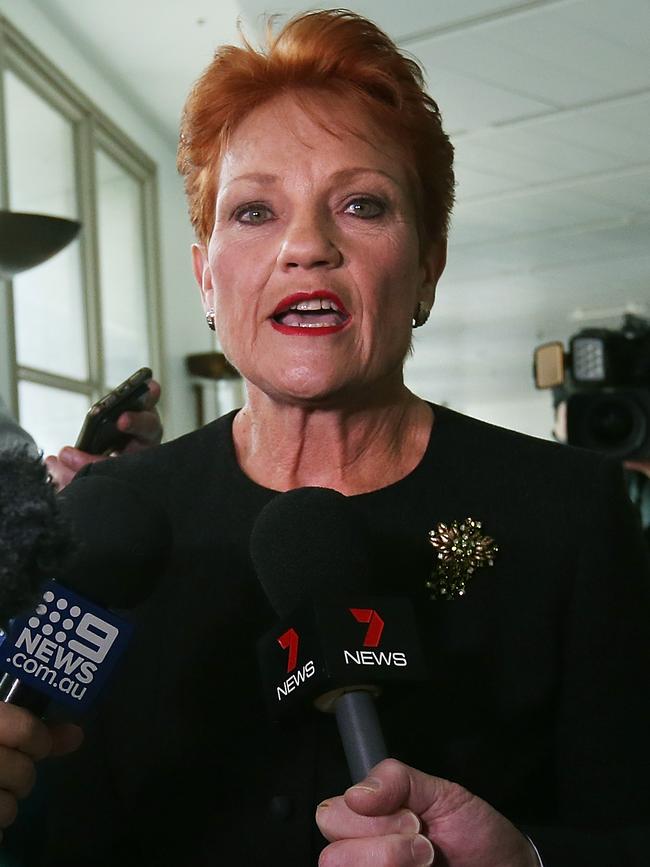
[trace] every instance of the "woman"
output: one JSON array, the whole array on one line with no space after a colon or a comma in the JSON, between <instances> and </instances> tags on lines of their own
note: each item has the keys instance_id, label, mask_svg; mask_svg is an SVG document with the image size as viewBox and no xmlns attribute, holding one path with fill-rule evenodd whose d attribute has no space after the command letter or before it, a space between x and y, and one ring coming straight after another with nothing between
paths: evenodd
<instances>
[{"instance_id":1,"label":"woman","mask_svg":"<svg viewBox=\"0 0 650 867\"><path fill-rule=\"evenodd\" d=\"M84 747L50 768L50 833L38 864L314 864L324 843L313 820L315 805L350 782L332 718L316 714L280 727L267 724L257 673L254 642L276 619L253 572L247 545L256 516L280 492L313 484L343 491L369 530L375 593L396 592L413 598L432 680L397 698L387 694L379 709L393 760L380 765L365 784L320 805L317 822L331 842L320 857L326 867L430 864L434 855L450 867L528 867L539 862L528 833L550 867L623 864L630 845L624 826L638 826L647 815L648 789L634 781L637 765L647 760L648 697L638 689L633 669L648 660L644 560L617 468L605 460L485 425L419 399L403 386L402 367L414 328L426 322L444 265L446 231L453 194L452 151L433 101L423 93L420 73L373 24L348 12L330 11L300 15L271 39L267 53L224 47L196 85L186 105L179 154L197 238L193 261L209 325L216 328L225 353L245 378L248 397L243 409L156 450L94 467L92 472L127 477L169 511L174 533L173 553L160 587L135 615L137 629L124 672L87 725ZM493 565L477 569L463 593L441 573L429 536L444 545L439 524L469 517L483 522L500 547ZM10 707L0 721L4 744L34 757L48 753L47 729ZM58 752L75 747L76 730L67 728L53 735ZM5 788L27 788L24 775L6 770ZM447 590L449 602L430 598Z\"/></svg>"}]
</instances>

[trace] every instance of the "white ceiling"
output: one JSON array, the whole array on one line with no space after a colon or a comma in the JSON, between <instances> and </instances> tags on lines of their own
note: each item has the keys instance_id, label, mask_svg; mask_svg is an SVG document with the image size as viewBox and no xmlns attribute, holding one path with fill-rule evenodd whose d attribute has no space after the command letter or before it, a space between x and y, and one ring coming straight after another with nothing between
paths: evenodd
<instances>
[{"instance_id":1,"label":"white ceiling","mask_svg":"<svg viewBox=\"0 0 650 867\"><path fill-rule=\"evenodd\" d=\"M458 201L452 226L448 272L440 285L436 311L429 326L417 334L415 355L409 363L409 380L420 393L523 429L536 430L546 409L545 397L534 395L529 374L534 343L568 335L583 325L578 312L622 309L627 305L650 311L650 0L401 0L365 0L347 5L375 20L424 65L430 91L439 103L457 153ZM269 0L110 0L34 0L37 4L150 120L173 143L184 97L219 43L237 41L236 18L240 16L247 34L259 32L262 13L302 11L302 3L269 4Z\"/></svg>"}]
</instances>

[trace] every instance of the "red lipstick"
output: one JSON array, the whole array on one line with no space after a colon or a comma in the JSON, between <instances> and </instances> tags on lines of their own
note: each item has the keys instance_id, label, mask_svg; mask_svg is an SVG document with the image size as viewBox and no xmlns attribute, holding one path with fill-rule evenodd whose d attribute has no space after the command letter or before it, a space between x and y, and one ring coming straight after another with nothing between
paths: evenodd
<instances>
[{"instance_id":1,"label":"red lipstick","mask_svg":"<svg viewBox=\"0 0 650 867\"><path fill-rule=\"evenodd\" d=\"M271 322L272 327L281 333L291 335L324 336L341 331L347 325L351 318L340 297L331 291L323 290L311 292L299 292L286 297L279 302L272 315ZM323 307L314 305L308 306L306 302L326 301L331 303Z\"/></svg>"}]
</instances>

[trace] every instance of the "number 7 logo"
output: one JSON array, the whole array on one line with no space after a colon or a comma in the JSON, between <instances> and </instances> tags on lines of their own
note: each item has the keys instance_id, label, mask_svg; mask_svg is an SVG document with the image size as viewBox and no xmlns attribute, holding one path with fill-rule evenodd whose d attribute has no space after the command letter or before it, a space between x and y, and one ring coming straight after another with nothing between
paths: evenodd
<instances>
[{"instance_id":1,"label":"number 7 logo","mask_svg":"<svg viewBox=\"0 0 650 867\"><path fill-rule=\"evenodd\" d=\"M369 624L363 643L363 647L378 647L384 627L384 622L378 613L372 609L367 609L349 608L350 612L358 622Z\"/></svg>"},{"instance_id":2,"label":"number 7 logo","mask_svg":"<svg viewBox=\"0 0 650 867\"><path fill-rule=\"evenodd\" d=\"M285 650L289 651L288 656L287 673L290 673L297 665L299 642L299 637L296 631L292 628L290 628L282 635L277 640L278 644Z\"/></svg>"}]
</instances>

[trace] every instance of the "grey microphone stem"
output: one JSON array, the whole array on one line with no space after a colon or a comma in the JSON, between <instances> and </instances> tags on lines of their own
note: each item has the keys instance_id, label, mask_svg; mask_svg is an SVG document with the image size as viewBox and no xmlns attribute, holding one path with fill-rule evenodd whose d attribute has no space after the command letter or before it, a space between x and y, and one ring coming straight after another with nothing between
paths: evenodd
<instances>
[{"instance_id":1,"label":"grey microphone stem","mask_svg":"<svg viewBox=\"0 0 650 867\"><path fill-rule=\"evenodd\" d=\"M345 693L336 700L335 712L339 733L343 744L348 766L353 783L358 783L366 777L370 769L388 756L373 697L369 692L359 690Z\"/></svg>"}]
</instances>

